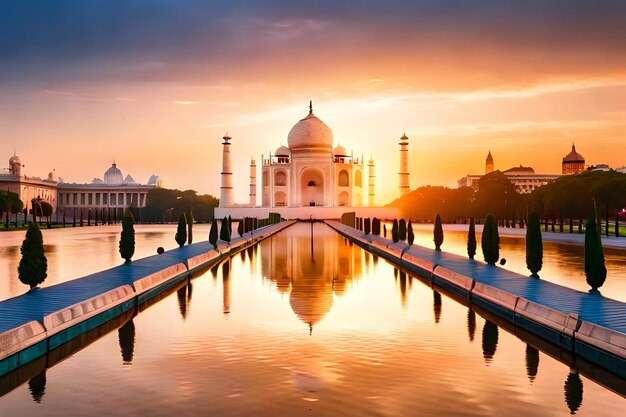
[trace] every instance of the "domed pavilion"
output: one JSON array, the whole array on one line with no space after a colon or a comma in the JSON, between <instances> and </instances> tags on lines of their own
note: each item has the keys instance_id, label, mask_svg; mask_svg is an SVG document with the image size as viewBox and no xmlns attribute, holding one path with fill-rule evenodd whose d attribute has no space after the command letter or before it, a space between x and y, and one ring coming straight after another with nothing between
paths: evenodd
<instances>
[{"instance_id":1,"label":"domed pavilion","mask_svg":"<svg viewBox=\"0 0 626 417\"><path fill-rule=\"evenodd\" d=\"M262 207L296 207L313 206L330 207L345 206L358 207L363 205L365 167L363 158L354 157L344 146L338 145L333 148L334 139L332 130L313 113L312 103L310 103L308 115L296 123L288 133L287 146L282 145L272 154L263 158L262 175Z\"/></svg>"},{"instance_id":2,"label":"domed pavilion","mask_svg":"<svg viewBox=\"0 0 626 417\"><path fill-rule=\"evenodd\" d=\"M577 153L576 149L574 144L572 144L572 149L570 153L563 158L562 163L562 174L565 175L582 173L585 169L585 158L581 154Z\"/></svg>"}]
</instances>

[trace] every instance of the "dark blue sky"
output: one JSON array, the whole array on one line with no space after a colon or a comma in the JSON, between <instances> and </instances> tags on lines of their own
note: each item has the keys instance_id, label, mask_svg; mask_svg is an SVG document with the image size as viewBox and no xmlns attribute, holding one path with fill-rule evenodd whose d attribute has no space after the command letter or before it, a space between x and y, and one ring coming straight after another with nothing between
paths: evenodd
<instances>
[{"instance_id":1,"label":"dark blue sky","mask_svg":"<svg viewBox=\"0 0 626 417\"><path fill-rule=\"evenodd\" d=\"M529 65L528 72L545 71L547 75L573 72L597 71L596 64L610 71L623 69L626 43L626 1L322 1L246 1L230 2L143 0L117 1L94 0L2 1L0 7L0 83L7 84L89 81L165 81L182 78L192 81L199 77L251 75L245 68L252 64L259 73L273 71L282 64L287 71L293 70L296 61L304 54L303 64L310 64L311 57L340 65L344 60L364 62L376 66L378 60L401 62L419 54L436 62L447 61L454 67L456 55L475 52L475 58L467 65L488 68L494 65L494 56L503 61L513 59L516 67L501 66L501 75L504 79L520 71L519 66ZM551 61L536 69L537 56Z\"/></svg>"}]
</instances>

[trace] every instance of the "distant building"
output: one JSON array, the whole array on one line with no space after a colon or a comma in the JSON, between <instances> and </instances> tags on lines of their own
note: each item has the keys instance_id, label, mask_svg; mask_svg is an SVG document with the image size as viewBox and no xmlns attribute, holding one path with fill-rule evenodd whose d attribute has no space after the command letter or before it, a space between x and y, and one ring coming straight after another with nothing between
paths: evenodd
<instances>
[{"instance_id":1,"label":"distant building","mask_svg":"<svg viewBox=\"0 0 626 417\"><path fill-rule=\"evenodd\" d=\"M57 177L55 170L50 172L46 179L23 175L21 170L23 166L19 158L15 155L9 159L9 168L0 171L0 189L16 192L24 203L26 211L30 214L32 209L32 200L38 197L52 206L55 217L66 216L86 219L114 220L121 219L123 212L126 207L142 208L146 206L147 194L153 188L162 186L163 182L154 174L146 184L139 184L130 175L124 176L115 163L104 173L103 180L97 177L90 183L68 183Z\"/></svg>"},{"instance_id":2,"label":"distant building","mask_svg":"<svg viewBox=\"0 0 626 417\"><path fill-rule=\"evenodd\" d=\"M572 149L570 153L564 157L562 161L562 174L564 175L577 174L585 171L585 160L583 156L576 152L575 146L576 145L572 144Z\"/></svg>"},{"instance_id":3,"label":"distant building","mask_svg":"<svg viewBox=\"0 0 626 417\"><path fill-rule=\"evenodd\" d=\"M490 150L486 159L485 170L485 175L490 173L494 171L494 161L490 152Z\"/></svg>"},{"instance_id":4,"label":"distant building","mask_svg":"<svg viewBox=\"0 0 626 417\"><path fill-rule=\"evenodd\" d=\"M557 174L536 174L533 168L521 166L515 167L502 171L516 187L518 192L524 194L530 193L537 188L543 186L561 176ZM466 186L478 189L478 182L484 175L468 175L456 181L459 188ZM486 159L485 175L494 171L494 161L490 151Z\"/></svg>"}]
</instances>

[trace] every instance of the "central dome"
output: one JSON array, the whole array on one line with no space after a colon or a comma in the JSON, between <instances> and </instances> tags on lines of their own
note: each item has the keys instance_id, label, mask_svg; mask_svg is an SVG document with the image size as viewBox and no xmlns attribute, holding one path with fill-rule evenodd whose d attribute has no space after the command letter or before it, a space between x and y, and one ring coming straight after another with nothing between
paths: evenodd
<instances>
[{"instance_id":1,"label":"central dome","mask_svg":"<svg viewBox=\"0 0 626 417\"><path fill-rule=\"evenodd\" d=\"M332 152L333 134L330 128L322 121L314 115L311 108L308 116L301 120L293 126L288 135L288 146L292 151L296 150L320 152L321 151Z\"/></svg>"}]
</instances>

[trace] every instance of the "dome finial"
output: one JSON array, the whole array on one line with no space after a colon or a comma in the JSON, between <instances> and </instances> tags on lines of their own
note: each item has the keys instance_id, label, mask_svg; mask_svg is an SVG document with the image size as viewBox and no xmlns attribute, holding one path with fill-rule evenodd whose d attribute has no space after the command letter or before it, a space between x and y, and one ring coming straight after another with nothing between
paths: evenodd
<instances>
[{"instance_id":1,"label":"dome finial","mask_svg":"<svg viewBox=\"0 0 626 417\"><path fill-rule=\"evenodd\" d=\"M309 109L309 115L313 114L312 100L310 100Z\"/></svg>"}]
</instances>

